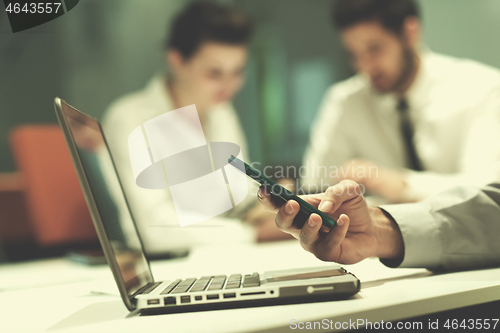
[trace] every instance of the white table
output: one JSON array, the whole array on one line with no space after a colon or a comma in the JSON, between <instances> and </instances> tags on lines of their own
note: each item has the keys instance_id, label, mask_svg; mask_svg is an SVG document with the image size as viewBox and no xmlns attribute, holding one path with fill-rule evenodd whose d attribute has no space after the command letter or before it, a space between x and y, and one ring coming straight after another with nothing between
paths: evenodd
<instances>
[{"instance_id":1,"label":"white table","mask_svg":"<svg viewBox=\"0 0 500 333\"><path fill-rule=\"evenodd\" d=\"M384 266L375 259L369 259L355 265L343 266L362 280L362 290L349 300L291 305L140 317L135 315L127 318L129 314L119 297L108 267L88 267L71 263L64 259L57 259L10 265L0 266L0 332L36 332L40 331L59 332L140 332L152 331L171 332L244 332L265 330L280 332L290 331L290 321L301 322L328 320L333 323L355 321L361 319L373 322L394 321L451 309L500 300L500 268L435 275L423 269L391 269ZM327 265L301 249L295 241L243 246L229 250L225 248L199 248L186 258L152 263L153 272L158 279L198 276L210 274L228 274L300 267Z\"/></svg>"}]
</instances>

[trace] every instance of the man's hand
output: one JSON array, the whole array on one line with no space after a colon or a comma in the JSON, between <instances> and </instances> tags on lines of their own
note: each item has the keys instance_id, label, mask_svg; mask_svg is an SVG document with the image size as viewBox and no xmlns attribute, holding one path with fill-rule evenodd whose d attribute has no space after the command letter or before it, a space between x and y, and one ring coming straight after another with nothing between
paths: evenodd
<instances>
[{"instance_id":1,"label":"man's hand","mask_svg":"<svg viewBox=\"0 0 500 333\"><path fill-rule=\"evenodd\" d=\"M292 226L292 222L301 206L295 201L291 200L279 208L272 202L272 197L261 187L258 194L259 201L271 210L277 211L276 224L281 230L290 234L299 239L302 247L323 261L333 261L345 264L350 264L358 262L368 257L376 256L387 259L403 258L403 240L397 224L383 213L380 209L367 206L358 184L353 181L345 180L329 188L325 193L306 196L301 196L304 200L326 213L337 221L337 225L328 232L319 231L322 225L321 216L312 213L302 229L298 229Z\"/></svg>"},{"instance_id":2,"label":"man's hand","mask_svg":"<svg viewBox=\"0 0 500 333\"><path fill-rule=\"evenodd\" d=\"M354 159L344 164L339 173L339 180L350 179L365 186L368 191L383 197L392 203L408 202L405 198L405 191L407 186L406 181L406 177L403 171L394 170L382 167L370 161L359 159Z\"/></svg>"}]
</instances>

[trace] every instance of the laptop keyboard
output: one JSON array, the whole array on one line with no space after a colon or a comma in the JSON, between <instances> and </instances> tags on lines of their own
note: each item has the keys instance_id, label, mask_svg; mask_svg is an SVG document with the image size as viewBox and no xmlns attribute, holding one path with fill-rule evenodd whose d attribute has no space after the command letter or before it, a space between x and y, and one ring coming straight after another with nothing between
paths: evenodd
<instances>
[{"instance_id":1,"label":"laptop keyboard","mask_svg":"<svg viewBox=\"0 0 500 333\"><path fill-rule=\"evenodd\" d=\"M207 290L211 291L216 290L244 288L255 287L260 286L260 277L258 273L244 275L240 274L233 274L228 277L225 275L209 276L205 276L198 279L194 278L189 278L184 280L178 279L169 284L160 294L162 295L169 294L174 294L190 292L199 292Z\"/></svg>"},{"instance_id":2,"label":"laptop keyboard","mask_svg":"<svg viewBox=\"0 0 500 333\"><path fill-rule=\"evenodd\" d=\"M181 281L181 279L179 279L174 281L168 286L160 293L161 295L170 293Z\"/></svg>"}]
</instances>

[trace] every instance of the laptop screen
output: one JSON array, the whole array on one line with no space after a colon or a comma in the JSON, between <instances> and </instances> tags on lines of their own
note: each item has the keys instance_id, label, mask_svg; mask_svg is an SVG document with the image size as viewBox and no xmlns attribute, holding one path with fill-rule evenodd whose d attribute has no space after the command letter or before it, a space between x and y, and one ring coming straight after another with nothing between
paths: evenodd
<instances>
[{"instance_id":1,"label":"laptop screen","mask_svg":"<svg viewBox=\"0 0 500 333\"><path fill-rule=\"evenodd\" d=\"M75 157L76 168L80 177L80 182L88 182L88 189L83 186L89 208L93 216L94 222L98 224L100 219L105 235L100 234L101 243L108 242L112 250L111 259L115 259L115 264L109 263L115 275L115 279L121 278L129 296L145 285L153 280L143 249L115 169L101 129L98 122L92 118L78 111L61 100L62 112L69 127L70 134L76 147L76 152L70 149L72 154L78 154L80 162ZM95 214L99 214L97 220Z\"/></svg>"}]
</instances>

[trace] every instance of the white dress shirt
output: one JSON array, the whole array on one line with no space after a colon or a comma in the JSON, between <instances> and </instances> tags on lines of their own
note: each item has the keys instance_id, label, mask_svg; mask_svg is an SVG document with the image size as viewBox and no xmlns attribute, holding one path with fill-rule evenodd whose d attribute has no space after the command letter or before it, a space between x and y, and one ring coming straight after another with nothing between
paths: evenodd
<instances>
[{"instance_id":1,"label":"white dress shirt","mask_svg":"<svg viewBox=\"0 0 500 333\"><path fill-rule=\"evenodd\" d=\"M309 170L303 180L304 185L316 184L331 185L332 181L324 172L310 172L319 166L330 168L334 166L338 168L351 159L358 158L369 160L381 166L406 172L407 189L403 200L418 200L456 185L482 185L500 179L500 70L470 60L460 59L425 51L421 55L420 67L416 77L406 96L414 129L414 145L424 171L413 171L406 168L406 155L397 108L397 97L393 94L375 92L367 78L359 74L343 82L333 85L327 92L311 133L310 142L305 154L303 164Z\"/></svg>"},{"instance_id":2,"label":"white dress shirt","mask_svg":"<svg viewBox=\"0 0 500 333\"><path fill-rule=\"evenodd\" d=\"M221 244L233 242L253 242L256 238L256 232L251 226L244 224L238 219L218 216L192 226L184 227L180 226L169 189L145 189L136 185L131 166L128 145L128 136L134 129L150 119L175 109L166 88L165 76L156 76L148 83L145 89L123 97L113 103L105 115L103 125L106 138L132 212L147 253L156 254L175 249L212 244ZM238 144L241 148L243 155L246 156L246 141L237 116L231 104L225 103L208 110L203 128L207 142L224 141ZM189 133L193 131L193 126L189 119L185 119L178 122L178 132L180 136L185 136L186 141L190 139ZM193 200L196 200L196 193L193 193Z\"/></svg>"},{"instance_id":3,"label":"white dress shirt","mask_svg":"<svg viewBox=\"0 0 500 333\"><path fill-rule=\"evenodd\" d=\"M500 266L500 244L498 240L500 233L500 184L493 184L482 189L473 187L456 187L417 203L402 204L382 206L396 221L401 231L404 243L404 258L401 263L394 260L381 260L385 264L392 267L420 267L432 270L458 270Z\"/></svg>"}]
</instances>

